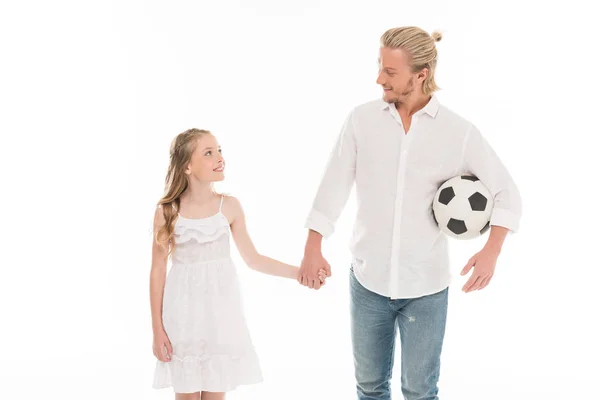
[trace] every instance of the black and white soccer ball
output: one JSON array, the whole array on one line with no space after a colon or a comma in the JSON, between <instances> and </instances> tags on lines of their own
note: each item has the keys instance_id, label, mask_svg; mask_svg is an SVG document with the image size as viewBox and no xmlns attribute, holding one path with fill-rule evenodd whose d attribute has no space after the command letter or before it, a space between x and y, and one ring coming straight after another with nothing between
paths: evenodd
<instances>
[{"instance_id":1,"label":"black and white soccer ball","mask_svg":"<svg viewBox=\"0 0 600 400\"><path fill-rule=\"evenodd\" d=\"M490 225L490 220L493 204L493 198L490 192L477 177L470 175L461 175L449 179L440 186L434 198L432 207L434 219L442 231L451 237L458 239L471 239L480 236L488 230Z\"/></svg>"}]
</instances>

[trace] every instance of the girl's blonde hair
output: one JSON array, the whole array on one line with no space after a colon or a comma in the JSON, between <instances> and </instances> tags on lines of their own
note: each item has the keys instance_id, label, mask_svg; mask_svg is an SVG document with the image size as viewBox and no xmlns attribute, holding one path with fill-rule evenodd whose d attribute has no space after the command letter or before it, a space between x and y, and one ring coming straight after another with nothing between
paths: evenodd
<instances>
[{"instance_id":1,"label":"girl's blonde hair","mask_svg":"<svg viewBox=\"0 0 600 400\"><path fill-rule=\"evenodd\" d=\"M192 155L196 149L200 138L206 135L212 135L210 131L193 128L185 131L179 134L172 140L170 148L170 160L165 182L164 194L157 204L162 210L165 222L157 231L155 239L158 244L170 244L169 255L175 246L173 239L175 221L180 209L180 198L187 188L189 183L185 170L191 160Z\"/></svg>"},{"instance_id":2,"label":"girl's blonde hair","mask_svg":"<svg viewBox=\"0 0 600 400\"><path fill-rule=\"evenodd\" d=\"M435 43L442 39L442 34L438 31L434 31L431 35L419 27L408 26L388 29L381 37L380 42L381 46L393 49L401 49L405 51L409 57L410 66L413 73L416 73L426 68L430 71L423 84L423 91L425 95L430 95L440 89L435 82L435 71L437 63L437 51Z\"/></svg>"}]
</instances>

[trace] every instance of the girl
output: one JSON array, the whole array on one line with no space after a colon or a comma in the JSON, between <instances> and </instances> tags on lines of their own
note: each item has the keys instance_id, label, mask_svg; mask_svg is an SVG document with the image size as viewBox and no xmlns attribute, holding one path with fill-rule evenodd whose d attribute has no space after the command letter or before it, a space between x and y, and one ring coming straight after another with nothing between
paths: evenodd
<instances>
[{"instance_id":1,"label":"girl","mask_svg":"<svg viewBox=\"0 0 600 400\"><path fill-rule=\"evenodd\" d=\"M236 269L230 257L229 231L245 263L255 271L296 280L299 268L264 256L257 252L247 232L243 210L237 198L216 194L212 187L213 182L224 180L225 163L217 140L208 130L190 129L178 135L171 144L170 161L165 183L165 194L159 202L154 218L154 234L150 283L150 296L154 337L153 350L157 360L153 388L173 387L177 400L211 400L224 399L225 393L241 385L262 382L262 372L244 317ZM167 277L166 268L169 255L172 261L172 266ZM324 282L326 272L322 270L319 278Z\"/></svg>"}]
</instances>

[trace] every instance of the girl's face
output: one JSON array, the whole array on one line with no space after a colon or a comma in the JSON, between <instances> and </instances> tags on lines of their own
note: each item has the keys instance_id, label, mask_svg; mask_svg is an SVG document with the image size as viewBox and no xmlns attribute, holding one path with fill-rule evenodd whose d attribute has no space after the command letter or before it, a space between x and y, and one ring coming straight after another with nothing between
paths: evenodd
<instances>
[{"instance_id":1,"label":"girl's face","mask_svg":"<svg viewBox=\"0 0 600 400\"><path fill-rule=\"evenodd\" d=\"M190 177L202 182L211 182L222 181L224 178L224 172L225 162L219 145L214 135L206 134L199 139L196 149L192 155L190 162L187 167L185 173Z\"/></svg>"}]
</instances>

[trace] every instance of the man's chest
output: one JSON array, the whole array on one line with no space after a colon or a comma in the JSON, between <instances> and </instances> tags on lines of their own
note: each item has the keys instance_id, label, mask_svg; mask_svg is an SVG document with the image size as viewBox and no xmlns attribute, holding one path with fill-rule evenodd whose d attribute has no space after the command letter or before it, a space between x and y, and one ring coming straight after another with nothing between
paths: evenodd
<instances>
[{"instance_id":1,"label":"man's chest","mask_svg":"<svg viewBox=\"0 0 600 400\"><path fill-rule=\"evenodd\" d=\"M446 129L438 129L426 126L414 125L407 135L401 125L389 125L364 133L357 139L357 174L367 172L374 178L378 176L386 180L395 179L400 171L409 178L420 180L427 180L436 182L451 177L462 169L464 162L464 136L462 132L456 132Z\"/></svg>"}]
</instances>

